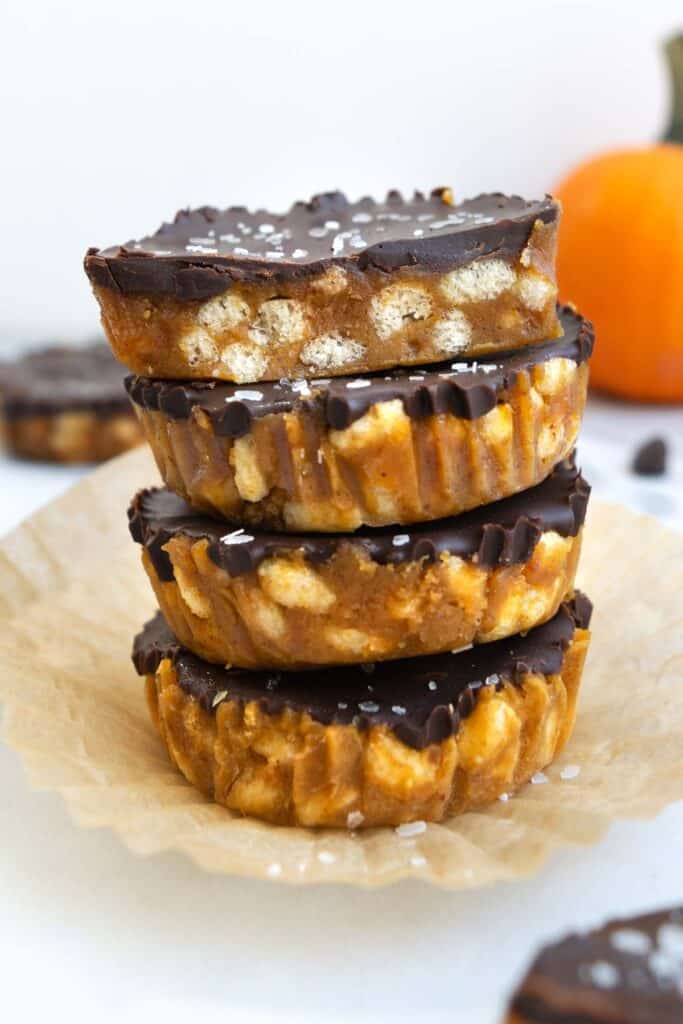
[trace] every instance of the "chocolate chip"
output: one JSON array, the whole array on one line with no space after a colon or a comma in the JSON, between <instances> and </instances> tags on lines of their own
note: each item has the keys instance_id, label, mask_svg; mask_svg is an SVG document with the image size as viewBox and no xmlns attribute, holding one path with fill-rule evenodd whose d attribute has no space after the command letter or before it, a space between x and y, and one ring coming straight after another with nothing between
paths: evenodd
<instances>
[{"instance_id":1,"label":"chocolate chip","mask_svg":"<svg viewBox=\"0 0 683 1024\"><path fill-rule=\"evenodd\" d=\"M657 437L646 442L637 449L632 464L632 470L636 475L651 476L659 476L666 473L667 467L668 446L664 439Z\"/></svg>"}]
</instances>

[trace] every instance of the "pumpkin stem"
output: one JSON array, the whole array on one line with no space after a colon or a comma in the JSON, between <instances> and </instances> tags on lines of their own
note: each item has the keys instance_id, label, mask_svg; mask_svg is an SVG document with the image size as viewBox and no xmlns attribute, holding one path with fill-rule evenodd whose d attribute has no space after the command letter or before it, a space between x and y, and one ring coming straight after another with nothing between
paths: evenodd
<instances>
[{"instance_id":1,"label":"pumpkin stem","mask_svg":"<svg viewBox=\"0 0 683 1024\"><path fill-rule=\"evenodd\" d=\"M672 106L670 123L667 131L663 137L663 141L667 142L683 144L683 33L669 39L665 46L665 54L671 77L672 85Z\"/></svg>"}]
</instances>

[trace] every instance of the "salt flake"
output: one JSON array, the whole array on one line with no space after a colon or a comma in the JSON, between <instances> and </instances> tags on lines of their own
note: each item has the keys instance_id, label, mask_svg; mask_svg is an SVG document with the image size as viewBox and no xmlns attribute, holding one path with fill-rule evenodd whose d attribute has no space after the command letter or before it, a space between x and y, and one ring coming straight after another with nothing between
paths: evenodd
<instances>
[{"instance_id":1,"label":"salt flake","mask_svg":"<svg viewBox=\"0 0 683 1024\"><path fill-rule=\"evenodd\" d=\"M616 930L610 934L610 943L617 950L624 953L635 955L645 955L650 952L652 945L650 937L645 933L637 929L624 927Z\"/></svg>"},{"instance_id":2,"label":"salt flake","mask_svg":"<svg viewBox=\"0 0 683 1024\"><path fill-rule=\"evenodd\" d=\"M221 543L229 546L234 545L253 542L254 537L244 532L245 531L241 528L221 537Z\"/></svg>"},{"instance_id":3,"label":"salt flake","mask_svg":"<svg viewBox=\"0 0 683 1024\"><path fill-rule=\"evenodd\" d=\"M398 826L395 829L396 834L403 838L410 838L421 834L426 831L426 823L421 820L405 823Z\"/></svg>"}]
</instances>

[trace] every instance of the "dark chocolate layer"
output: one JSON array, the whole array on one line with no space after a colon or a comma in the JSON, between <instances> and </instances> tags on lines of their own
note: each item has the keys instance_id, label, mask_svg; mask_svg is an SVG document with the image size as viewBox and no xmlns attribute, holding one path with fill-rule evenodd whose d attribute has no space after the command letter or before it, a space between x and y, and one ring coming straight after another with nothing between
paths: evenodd
<instances>
[{"instance_id":1,"label":"dark chocolate layer","mask_svg":"<svg viewBox=\"0 0 683 1024\"><path fill-rule=\"evenodd\" d=\"M550 476L539 485L486 506L481 506L457 516L406 527L363 527L354 533L320 534L286 534L234 529L224 521L196 513L186 501L168 489L148 489L137 493L128 511L130 532L134 540L147 548L158 576L164 581L173 580L173 566L163 547L174 535L185 535L195 540L205 538L209 541L208 553L212 560L234 577L253 571L267 557L300 549L313 564L328 561L343 544L358 545L380 564L398 564L425 559L432 562L445 552L475 561L485 567L524 563L529 559L542 533L552 530L564 536L575 536L584 522L590 489L571 458L558 465Z\"/></svg>"},{"instance_id":2,"label":"dark chocolate layer","mask_svg":"<svg viewBox=\"0 0 683 1024\"><path fill-rule=\"evenodd\" d=\"M388 725L402 742L418 750L445 739L458 730L460 721L472 711L482 686L499 686L506 680L516 682L525 671L550 675L560 671L564 654L577 628L588 628L592 607L589 600L578 592L573 601L564 604L553 619L528 633L463 651L373 664L288 672L257 672L208 664L179 646L160 612L144 628L134 641L133 660L139 675L152 674L165 657L174 662L180 687L210 712L224 698L245 704L256 699L267 714L275 715L287 708L308 712L314 720L324 723L354 724L363 729L382 723Z\"/></svg>"},{"instance_id":3,"label":"dark chocolate layer","mask_svg":"<svg viewBox=\"0 0 683 1024\"><path fill-rule=\"evenodd\" d=\"M317 410L332 429L344 429L367 412L373 404L399 398L410 418L419 419L443 413L474 420L492 409L505 391L512 386L518 373L555 357L568 358L579 364L591 357L594 339L593 326L565 305L557 310L565 334L561 338L521 350L471 361L441 363L425 367L397 368L389 372L370 373L350 378L341 377L330 380L263 382L248 387L220 381L171 381L134 376L126 378L126 386L133 402L144 408L162 412L175 419L188 418L195 407L209 415L218 436L239 437L249 432L253 420L275 413L285 413L301 407Z\"/></svg>"},{"instance_id":4,"label":"dark chocolate layer","mask_svg":"<svg viewBox=\"0 0 683 1024\"><path fill-rule=\"evenodd\" d=\"M584 934L573 934L545 948L535 961L512 1001L512 1009L525 1020L538 1024L672 1024L683 1022L683 908L678 907L633 918L612 921L600 928Z\"/></svg>"},{"instance_id":5,"label":"dark chocolate layer","mask_svg":"<svg viewBox=\"0 0 683 1024\"><path fill-rule=\"evenodd\" d=\"M13 363L0 363L0 389L5 415L9 418L33 416L47 416L72 411L88 411L102 417L130 412L123 384L125 370L113 357L108 346L101 341L85 347L55 347L29 353Z\"/></svg>"},{"instance_id":6,"label":"dark chocolate layer","mask_svg":"<svg viewBox=\"0 0 683 1024\"><path fill-rule=\"evenodd\" d=\"M373 269L386 273L408 265L429 272L443 272L490 254L512 262L521 256L536 220L551 224L559 218L559 205L549 197L534 202L498 194L482 195L453 206L449 189L437 189L428 197L416 192L412 199L405 199L397 192L390 192L383 203L366 198L351 204L340 191L313 196L312 201L295 203L285 215L237 207L221 210L211 207L180 211L172 223L164 223L154 235L104 250L90 249L85 258L85 270L93 283L128 294L169 294L181 300L203 300L226 291L236 282L281 282L319 274L334 263L351 273Z\"/></svg>"}]
</instances>

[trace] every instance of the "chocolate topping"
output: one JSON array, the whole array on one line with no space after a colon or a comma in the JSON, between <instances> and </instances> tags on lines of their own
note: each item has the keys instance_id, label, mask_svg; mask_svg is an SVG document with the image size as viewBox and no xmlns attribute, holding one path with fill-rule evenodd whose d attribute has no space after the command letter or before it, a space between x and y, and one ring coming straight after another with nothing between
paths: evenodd
<instances>
[{"instance_id":1,"label":"chocolate topping","mask_svg":"<svg viewBox=\"0 0 683 1024\"><path fill-rule=\"evenodd\" d=\"M163 547L173 536L184 535L196 540L205 538L209 541L208 554L213 561L234 577L253 571L267 557L300 549L313 564L328 561L343 544L357 545L379 564L399 564L424 559L435 561L443 552L474 560L481 566L488 567L523 563L529 559L542 533L552 530L564 536L576 536L584 521L590 488L576 468L572 457L556 467L551 475L539 485L486 506L481 506L457 516L415 525L375 528L367 526L349 534L290 534L235 530L224 521L196 513L186 501L167 489L145 489L136 495L128 511L130 532L134 540L146 547L158 576L163 581L173 580L173 566Z\"/></svg>"},{"instance_id":2,"label":"chocolate topping","mask_svg":"<svg viewBox=\"0 0 683 1024\"><path fill-rule=\"evenodd\" d=\"M592 607L586 596L577 594L574 600L563 605L552 620L526 634L483 645L465 651L365 665L358 665L287 672L250 671L213 665L199 659L178 644L160 612L135 639L132 657L139 675L153 674L164 658L173 660L180 687L207 711L212 711L218 694L225 693L224 699L247 703L256 699L267 714L276 715L285 708L308 712L314 720L324 723L355 724L361 730L381 723L388 725L402 742L417 749L442 741L458 730L460 721L472 711L482 686L500 686L505 679L516 683L522 674L532 671L547 675L559 672L565 651L577 628L588 628Z\"/></svg>"},{"instance_id":3,"label":"chocolate topping","mask_svg":"<svg viewBox=\"0 0 683 1024\"><path fill-rule=\"evenodd\" d=\"M559 205L549 197L537 202L500 194L481 195L453 206L449 189L437 189L428 197L416 192L411 200L392 190L382 204L367 197L351 204L341 192L321 193L308 202L297 202L283 215L261 210L251 212L242 206L221 210L211 207L180 211L172 223L164 223L154 235L104 250L90 249L85 258L85 270L93 283L128 294L170 294L181 300L203 300L224 292L238 281L279 282L321 273L334 263L351 273L373 269L386 273L408 265L428 272L443 272L490 254L512 262L521 256L536 220L551 224L559 218Z\"/></svg>"},{"instance_id":4,"label":"chocolate topping","mask_svg":"<svg viewBox=\"0 0 683 1024\"><path fill-rule=\"evenodd\" d=\"M209 415L217 435L236 438L248 433L254 420L271 414L284 413L303 407L316 409L332 429L345 429L377 403L400 398L408 415L415 419L446 413L468 419L476 419L491 410L504 392L512 386L518 373L553 358L564 357L581 364L591 356L594 338L592 326L568 306L557 309L565 335L559 339L512 352L466 362L442 363L424 367L397 368L389 372L371 373L352 378L342 377L324 381L298 381L262 382L249 386L217 381L198 382L155 379L134 376L126 378L126 386L133 402L144 408L162 412L175 419L188 418L195 407Z\"/></svg>"},{"instance_id":5,"label":"chocolate topping","mask_svg":"<svg viewBox=\"0 0 683 1024\"><path fill-rule=\"evenodd\" d=\"M102 417L130 412L123 385L125 370L114 358L107 344L97 342L85 347L55 347L29 353L14 363L0 363L0 393L5 414L10 418L30 416L52 415L69 411L87 411Z\"/></svg>"},{"instance_id":6,"label":"chocolate topping","mask_svg":"<svg viewBox=\"0 0 683 1024\"><path fill-rule=\"evenodd\" d=\"M534 1024L669 1024L679 1024L683 1018L683 908L674 908L665 911L614 921L586 934L572 934L561 941L545 948L537 958L512 1001L512 1010Z\"/></svg>"}]
</instances>

